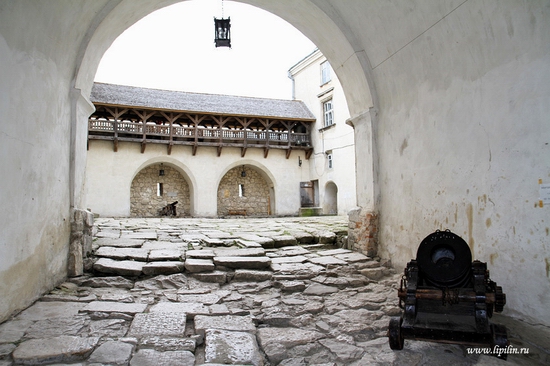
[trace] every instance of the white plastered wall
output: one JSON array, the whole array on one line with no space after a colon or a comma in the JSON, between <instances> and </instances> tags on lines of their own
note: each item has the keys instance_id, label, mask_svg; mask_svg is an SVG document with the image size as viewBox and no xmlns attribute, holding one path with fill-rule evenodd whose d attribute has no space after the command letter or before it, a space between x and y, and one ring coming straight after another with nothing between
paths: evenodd
<instances>
[{"instance_id":1,"label":"white plastered wall","mask_svg":"<svg viewBox=\"0 0 550 366\"><path fill-rule=\"evenodd\" d=\"M310 160L310 180L319 180L319 206L326 207L331 198L327 197L327 184L331 182L338 187L337 196L338 215L345 215L353 208L357 206L356 192L354 130L346 122L350 117L347 102L341 85L333 70L331 70L331 81L321 85L321 65L326 59L320 52L316 51L297 64L290 70L293 80L295 98L304 102L316 117L317 121L312 125L311 133L314 150ZM323 128L324 119L322 103L329 99L333 101L334 113L334 125L329 128ZM327 152L332 153L333 167L329 169Z\"/></svg>"},{"instance_id":2,"label":"white plastered wall","mask_svg":"<svg viewBox=\"0 0 550 366\"><path fill-rule=\"evenodd\" d=\"M297 215L300 207L299 182L308 176L309 162L302 157L303 161L301 168L298 164L299 151L293 151L286 160L286 151L271 149L265 159L263 149L248 149L243 159L240 148L223 148L221 155L217 157L217 148L207 147L199 147L194 157L189 146L173 146L171 155L167 155L166 145L148 144L144 153L140 152L141 144L125 142L119 142L118 152L114 152L112 142L100 141L91 141L88 153L87 174L87 202L91 211L102 216L126 217L130 215L130 186L135 175L144 168L152 164L165 163L177 168L187 180L190 187L192 207L191 215L201 217L217 217L217 194L219 182L230 169L242 165L253 167L264 176L269 186L273 188L275 201L272 205L275 215Z\"/></svg>"},{"instance_id":3,"label":"white plastered wall","mask_svg":"<svg viewBox=\"0 0 550 366\"><path fill-rule=\"evenodd\" d=\"M425 0L419 1L245 0L287 20L310 38L330 61L344 89L356 135L358 205L380 212L380 252L400 267L413 257L420 239L438 227L449 227L468 240L473 239L474 257L488 262L493 279L504 288L508 301L505 311L535 322L550 325L549 303L550 285L548 206L534 207L538 197L538 179L549 180L549 126L550 4L545 0ZM136 21L156 9L176 2L148 0L40 1L0 0L0 119L2 226L0 245L0 320L27 305L65 276L71 201L84 207L77 193L82 191L82 157L86 152L81 143L87 102L70 108L70 95L81 90L84 97L88 96L100 58L115 38ZM71 127L76 140L71 143Z\"/></svg>"}]
</instances>

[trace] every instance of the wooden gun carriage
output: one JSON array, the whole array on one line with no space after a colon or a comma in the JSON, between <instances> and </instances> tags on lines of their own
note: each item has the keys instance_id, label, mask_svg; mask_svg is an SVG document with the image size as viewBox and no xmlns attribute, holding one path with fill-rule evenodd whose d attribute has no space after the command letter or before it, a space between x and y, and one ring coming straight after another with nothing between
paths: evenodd
<instances>
[{"instance_id":1,"label":"wooden gun carriage","mask_svg":"<svg viewBox=\"0 0 550 366\"><path fill-rule=\"evenodd\" d=\"M392 317L389 324L388 336L391 349L396 350L403 349L405 339L419 340L446 343L453 343L479 347L504 348L509 345L506 328L501 325L489 323L493 311L501 312L506 302L506 298L500 286L490 280L486 264L477 260L472 262L472 255L469 247L463 239L448 230L433 232L421 242L417 252L416 260L411 260L405 269L398 294L400 306L404 311L401 317ZM506 359L506 354L500 353L498 357Z\"/></svg>"}]
</instances>

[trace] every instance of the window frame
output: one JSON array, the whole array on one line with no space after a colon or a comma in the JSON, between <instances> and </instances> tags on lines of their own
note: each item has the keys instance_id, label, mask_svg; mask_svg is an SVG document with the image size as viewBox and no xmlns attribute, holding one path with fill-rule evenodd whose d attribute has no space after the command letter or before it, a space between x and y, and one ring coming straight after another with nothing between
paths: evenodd
<instances>
[{"instance_id":1,"label":"window frame","mask_svg":"<svg viewBox=\"0 0 550 366\"><path fill-rule=\"evenodd\" d=\"M320 64L320 84L321 86L326 84L330 82L332 79L330 63L329 63L327 59Z\"/></svg>"},{"instance_id":2,"label":"window frame","mask_svg":"<svg viewBox=\"0 0 550 366\"><path fill-rule=\"evenodd\" d=\"M334 117L334 106L333 99L331 96L330 98L326 99L321 102L322 106L323 118L323 128L326 128L334 125L335 124ZM327 105L330 105L330 109L328 111L326 108Z\"/></svg>"}]
</instances>

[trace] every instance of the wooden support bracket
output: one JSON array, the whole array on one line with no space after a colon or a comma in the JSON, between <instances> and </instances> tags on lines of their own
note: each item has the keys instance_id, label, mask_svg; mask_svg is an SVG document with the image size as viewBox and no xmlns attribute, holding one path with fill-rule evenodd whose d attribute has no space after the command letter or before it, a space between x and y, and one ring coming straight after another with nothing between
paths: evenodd
<instances>
[{"instance_id":1,"label":"wooden support bracket","mask_svg":"<svg viewBox=\"0 0 550 366\"><path fill-rule=\"evenodd\" d=\"M291 150L292 151L290 147L286 150L286 159L290 159L289 158L291 154Z\"/></svg>"}]
</instances>

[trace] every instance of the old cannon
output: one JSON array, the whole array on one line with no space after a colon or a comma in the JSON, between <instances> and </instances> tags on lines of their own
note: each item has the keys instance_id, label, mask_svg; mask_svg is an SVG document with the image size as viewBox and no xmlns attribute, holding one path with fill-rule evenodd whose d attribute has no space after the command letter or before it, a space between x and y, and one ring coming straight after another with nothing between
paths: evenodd
<instances>
[{"instance_id":1,"label":"old cannon","mask_svg":"<svg viewBox=\"0 0 550 366\"><path fill-rule=\"evenodd\" d=\"M506 302L506 298L500 286L490 280L486 264L477 260L473 261L469 245L461 238L448 230L433 232L422 241L417 251L416 260L411 260L405 269L398 292L400 308L404 310L401 317L392 317L389 324L388 334L390 347L394 350L403 349L405 339L419 340L446 343L454 343L477 347L489 347L493 350L505 348L509 345L506 328L501 325L489 323L493 311L501 312ZM506 359L506 354L495 352L498 357Z\"/></svg>"}]
</instances>

